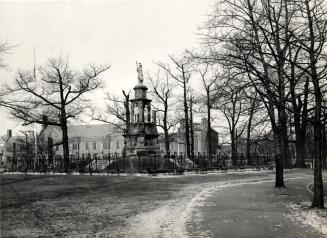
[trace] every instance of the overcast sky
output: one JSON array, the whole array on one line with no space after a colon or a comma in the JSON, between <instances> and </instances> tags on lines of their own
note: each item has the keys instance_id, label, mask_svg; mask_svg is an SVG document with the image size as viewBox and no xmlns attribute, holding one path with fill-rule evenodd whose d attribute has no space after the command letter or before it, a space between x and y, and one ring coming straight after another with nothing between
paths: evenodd
<instances>
[{"instance_id":1,"label":"overcast sky","mask_svg":"<svg viewBox=\"0 0 327 238\"><path fill-rule=\"evenodd\" d=\"M132 88L137 82L136 66L134 62L138 61L142 63L144 72L154 70L153 61L159 61L168 62L167 55L172 54L179 55L184 49L198 46L197 27L206 20L207 16L210 12L213 2L209 0L181 0L169 1L165 0L159 1L154 0L142 1L112 1L90 2L71 1L63 2L18 2L12 3L0 2L0 17L1 41L7 41L18 46L4 59L10 66L6 72L0 71L0 81L12 80L18 68L27 69L33 69L33 49L36 48L36 65L43 65L47 58L68 54L71 62L75 69L81 69L88 64L110 64L111 68L103 77L106 84L105 90L119 93L122 88ZM0 135L4 134L8 128L19 130L19 123L9 119L6 113L0 108Z\"/></svg>"}]
</instances>

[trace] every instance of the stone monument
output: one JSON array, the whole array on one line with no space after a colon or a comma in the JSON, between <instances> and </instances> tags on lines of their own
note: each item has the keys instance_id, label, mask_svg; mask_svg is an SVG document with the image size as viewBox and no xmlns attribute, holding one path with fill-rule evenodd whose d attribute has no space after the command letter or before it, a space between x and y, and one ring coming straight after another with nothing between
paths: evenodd
<instances>
[{"instance_id":1,"label":"stone monument","mask_svg":"<svg viewBox=\"0 0 327 238\"><path fill-rule=\"evenodd\" d=\"M131 111L130 119L131 117L130 125L127 131L124 135L125 139L124 152L125 156L131 158L136 157L139 155L157 155L159 156L158 133L156 125L156 112L151 110L151 100L147 98L147 87L143 83L143 76L142 67L141 63L136 63L137 67L138 79L138 84L134 88L134 98L130 100L130 113Z\"/></svg>"}]
</instances>

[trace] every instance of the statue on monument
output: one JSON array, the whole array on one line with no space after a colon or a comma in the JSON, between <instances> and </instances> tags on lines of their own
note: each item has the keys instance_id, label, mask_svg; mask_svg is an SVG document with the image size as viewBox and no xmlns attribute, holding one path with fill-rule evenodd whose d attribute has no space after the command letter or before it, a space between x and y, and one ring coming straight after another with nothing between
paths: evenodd
<instances>
[{"instance_id":1,"label":"statue on monument","mask_svg":"<svg viewBox=\"0 0 327 238\"><path fill-rule=\"evenodd\" d=\"M135 122L139 122L139 109L137 104L135 104L134 113L134 118L135 116L134 121Z\"/></svg>"},{"instance_id":2,"label":"statue on monument","mask_svg":"<svg viewBox=\"0 0 327 238\"><path fill-rule=\"evenodd\" d=\"M138 78L138 82L139 84L143 84L143 79L142 64L137 62L136 61L137 68Z\"/></svg>"},{"instance_id":3,"label":"statue on monument","mask_svg":"<svg viewBox=\"0 0 327 238\"><path fill-rule=\"evenodd\" d=\"M149 119L149 115L150 115L148 107L145 107L144 114L144 122L150 122Z\"/></svg>"}]
</instances>

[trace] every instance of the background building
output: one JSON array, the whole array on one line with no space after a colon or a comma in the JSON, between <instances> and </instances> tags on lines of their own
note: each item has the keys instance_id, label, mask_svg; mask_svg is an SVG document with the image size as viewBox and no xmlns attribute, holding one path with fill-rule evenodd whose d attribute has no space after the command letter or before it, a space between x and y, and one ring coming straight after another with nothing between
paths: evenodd
<instances>
[{"instance_id":1,"label":"background building","mask_svg":"<svg viewBox=\"0 0 327 238\"><path fill-rule=\"evenodd\" d=\"M28 156L33 156L33 153L35 141L34 132L32 131L22 131L21 133L25 135L19 136L13 136L12 134L12 130L8 129L10 130L7 130L7 134L0 137L0 165L2 165L6 164L7 167L14 167L18 165L22 165L22 162L24 162Z\"/></svg>"},{"instance_id":2,"label":"background building","mask_svg":"<svg viewBox=\"0 0 327 238\"><path fill-rule=\"evenodd\" d=\"M109 153L121 155L124 145L124 139L120 130L113 126L106 124L99 124L95 125L72 125L68 126L69 147L69 151L70 155L94 154ZM52 138L53 144L53 149L54 155L63 155L63 148L60 144L62 137L61 127L48 126L43 129L40 135L43 138Z\"/></svg>"},{"instance_id":3,"label":"background building","mask_svg":"<svg viewBox=\"0 0 327 238\"><path fill-rule=\"evenodd\" d=\"M207 133L207 119L203 118L200 123L193 123L194 135L194 154L201 153L207 153L207 139L206 141ZM186 152L184 128L183 126L184 124L182 120L179 125L183 125L178 128L178 132L172 135L173 140L170 144L170 153L176 153L180 154L181 153L185 154ZM211 128L210 136L211 150L211 154L216 154L218 149L219 141L219 136L218 132ZM164 136L165 135L161 134L159 139L160 145L160 150L163 154L165 150L164 140Z\"/></svg>"}]
</instances>

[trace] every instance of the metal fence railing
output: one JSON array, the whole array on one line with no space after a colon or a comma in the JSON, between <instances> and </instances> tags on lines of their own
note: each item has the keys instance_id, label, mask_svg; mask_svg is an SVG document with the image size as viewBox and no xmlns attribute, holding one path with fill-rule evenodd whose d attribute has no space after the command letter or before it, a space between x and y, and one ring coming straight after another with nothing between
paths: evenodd
<instances>
[{"instance_id":1,"label":"metal fence railing","mask_svg":"<svg viewBox=\"0 0 327 238\"><path fill-rule=\"evenodd\" d=\"M127 157L116 154L102 154L92 154L70 155L68 167L69 172L90 173L135 173L133 172L144 173L173 172L178 172L194 170L198 171L217 170L240 169L251 168L258 169L265 167L273 168L275 164L273 156L268 154L253 154L248 158L242 154L238 154L234 159L225 154L217 154L207 155L203 153L194 154L191 158L187 158L183 153L179 154L175 153L163 155L157 155L145 154L131 157ZM5 167L6 171L31 172L40 172L44 173L51 172L64 172L66 164L62 156L57 155L52 157L44 155L39 155L35 157L31 156L27 157L23 155L16 155L11 158L8 158Z\"/></svg>"}]
</instances>

